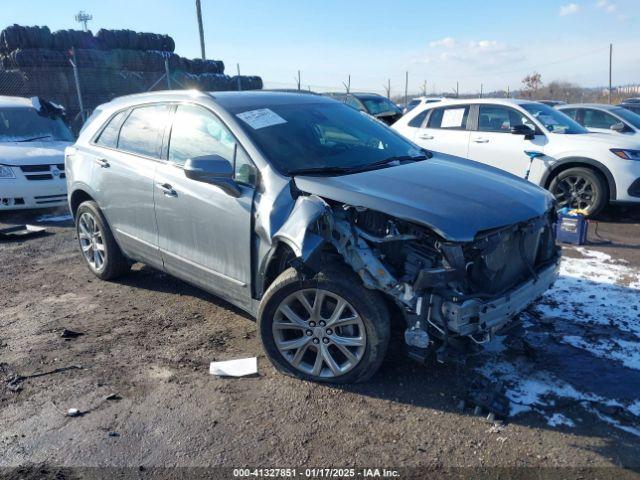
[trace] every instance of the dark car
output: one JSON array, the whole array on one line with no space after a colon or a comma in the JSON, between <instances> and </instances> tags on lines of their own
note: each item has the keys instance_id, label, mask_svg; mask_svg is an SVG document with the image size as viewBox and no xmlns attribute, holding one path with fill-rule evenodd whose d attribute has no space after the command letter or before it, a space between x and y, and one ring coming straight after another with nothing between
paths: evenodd
<instances>
[{"instance_id":1,"label":"dark car","mask_svg":"<svg viewBox=\"0 0 640 480\"><path fill-rule=\"evenodd\" d=\"M388 125L392 125L396 121L402 116L402 109L386 97L373 93L325 93L322 95L333 98L361 111L365 112L384 122Z\"/></svg>"}]
</instances>

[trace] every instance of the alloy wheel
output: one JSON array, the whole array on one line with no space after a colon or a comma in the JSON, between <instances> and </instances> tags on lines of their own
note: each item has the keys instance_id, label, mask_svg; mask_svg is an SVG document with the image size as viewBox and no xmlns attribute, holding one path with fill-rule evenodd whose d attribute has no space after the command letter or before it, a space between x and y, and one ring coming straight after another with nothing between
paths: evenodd
<instances>
[{"instance_id":1,"label":"alloy wheel","mask_svg":"<svg viewBox=\"0 0 640 480\"><path fill-rule=\"evenodd\" d=\"M353 306L343 298L335 293L320 289L304 289L287 296L277 308L272 326L272 331L276 346L282 356L295 368L309 375L326 378L341 376L355 368L363 358L367 342L366 333L363 321Z\"/></svg>"},{"instance_id":2,"label":"alloy wheel","mask_svg":"<svg viewBox=\"0 0 640 480\"><path fill-rule=\"evenodd\" d=\"M559 180L554 190L554 195L558 202L558 208L564 208L564 207L588 210L594 203L596 195L596 188L592 182L587 178L576 175L570 175Z\"/></svg>"},{"instance_id":3,"label":"alloy wheel","mask_svg":"<svg viewBox=\"0 0 640 480\"><path fill-rule=\"evenodd\" d=\"M104 237L99 225L95 218L90 213L86 212L80 216L78 223L78 236L82 252L87 262L93 270L97 271L101 270L104 265L106 253L106 249L104 241Z\"/></svg>"}]
</instances>

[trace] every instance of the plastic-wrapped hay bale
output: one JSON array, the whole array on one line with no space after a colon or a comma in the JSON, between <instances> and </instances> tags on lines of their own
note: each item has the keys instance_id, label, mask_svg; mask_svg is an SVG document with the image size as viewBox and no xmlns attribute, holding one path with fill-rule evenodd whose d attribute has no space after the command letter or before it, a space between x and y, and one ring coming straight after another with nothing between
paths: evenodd
<instances>
[{"instance_id":1,"label":"plastic-wrapped hay bale","mask_svg":"<svg viewBox=\"0 0 640 480\"><path fill-rule=\"evenodd\" d=\"M130 30L116 30L102 29L98 31L96 37L99 48L110 50L117 49L137 49L137 33Z\"/></svg>"},{"instance_id":2,"label":"plastic-wrapped hay bale","mask_svg":"<svg viewBox=\"0 0 640 480\"><path fill-rule=\"evenodd\" d=\"M40 48L47 49L51 48L52 42L52 36L49 28L45 26L43 27L38 26L28 27L15 24L6 28L0 32L0 51L7 53L19 48L26 49L33 49Z\"/></svg>"},{"instance_id":3,"label":"plastic-wrapped hay bale","mask_svg":"<svg viewBox=\"0 0 640 480\"><path fill-rule=\"evenodd\" d=\"M137 32L137 49L142 50L152 50L170 52L174 52L175 48L175 41L168 35L152 33L147 33Z\"/></svg>"},{"instance_id":4,"label":"plastic-wrapped hay bale","mask_svg":"<svg viewBox=\"0 0 640 480\"><path fill-rule=\"evenodd\" d=\"M60 30L52 33L52 49L65 51L72 48L81 49L95 49L97 46L97 42L91 31L70 30Z\"/></svg>"},{"instance_id":5,"label":"plastic-wrapped hay bale","mask_svg":"<svg viewBox=\"0 0 640 480\"><path fill-rule=\"evenodd\" d=\"M259 90L263 88L263 83L261 77L255 76L232 76L231 81L232 85L231 90L238 90L238 79L239 81L241 90Z\"/></svg>"},{"instance_id":6,"label":"plastic-wrapped hay bale","mask_svg":"<svg viewBox=\"0 0 640 480\"><path fill-rule=\"evenodd\" d=\"M67 58L63 52L53 50L39 49L16 49L9 54L10 64L15 68L42 67L65 67L70 65Z\"/></svg>"}]
</instances>

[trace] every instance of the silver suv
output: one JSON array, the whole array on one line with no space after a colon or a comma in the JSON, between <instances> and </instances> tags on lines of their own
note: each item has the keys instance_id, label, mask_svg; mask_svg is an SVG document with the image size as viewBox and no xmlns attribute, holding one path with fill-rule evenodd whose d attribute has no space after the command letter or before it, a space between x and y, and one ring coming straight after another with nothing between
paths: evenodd
<instances>
[{"instance_id":1,"label":"silver suv","mask_svg":"<svg viewBox=\"0 0 640 480\"><path fill-rule=\"evenodd\" d=\"M213 293L256 316L265 351L278 370L300 378L344 383L366 380L376 371L384 358L392 328L401 328L411 355L422 359L435 345L443 356L452 339L462 336L483 343L549 287L557 276L558 252L553 237L554 199L541 188L497 169L453 157L428 153L372 118L334 100L314 95L270 92L208 93L175 91L123 97L97 108L74 146L66 149L69 201L75 220L81 253L92 273L107 281L127 272L132 261L141 261Z\"/></svg>"}]
</instances>

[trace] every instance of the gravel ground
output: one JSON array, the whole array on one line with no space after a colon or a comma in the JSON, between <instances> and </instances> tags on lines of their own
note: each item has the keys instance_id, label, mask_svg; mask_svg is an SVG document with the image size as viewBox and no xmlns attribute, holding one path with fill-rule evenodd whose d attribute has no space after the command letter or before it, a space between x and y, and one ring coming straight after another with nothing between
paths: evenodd
<instances>
[{"instance_id":1,"label":"gravel ground","mask_svg":"<svg viewBox=\"0 0 640 480\"><path fill-rule=\"evenodd\" d=\"M303 382L278 374L264 356L253 320L225 302L139 263L128 276L110 284L92 277L79 255L71 222L48 216L46 236L0 242L0 467L26 466L22 478L75 478L83 467L125 467L140 473L156 467L376 467L411 468L405 475L433 472L498 472L492 468L522 468L512 471L534 473L544 467L561 478L599 477L640 478L640 294L640 210L612 208L601 217L598 235L586 249L566 248L561 281L542 301L521 316L522 329L471 357L465 364L438 364L432 359L422 366L406 358L397 344L379 373L365 385L335 387ZM500 380L511 403L509 418L494 422L474 413L468 401L461 411L470 383L477 378ZM258 356L259 375L251 378L223 379L208 375L210 361ZM59 369L68 369L12 383L15 375L27 376ZM64 328L83 333L75 339L60 338ZM4 215L0 221L8 225L24 218ZM73 407L84 414L73 419L64 414ZM15 470L4 469L0 476L17 475Z\"/></svg>"}]
</instances>

